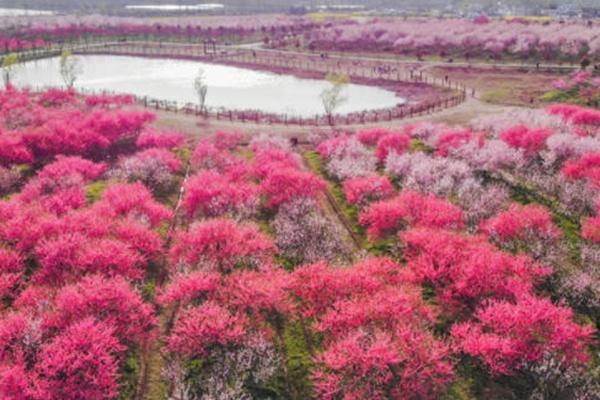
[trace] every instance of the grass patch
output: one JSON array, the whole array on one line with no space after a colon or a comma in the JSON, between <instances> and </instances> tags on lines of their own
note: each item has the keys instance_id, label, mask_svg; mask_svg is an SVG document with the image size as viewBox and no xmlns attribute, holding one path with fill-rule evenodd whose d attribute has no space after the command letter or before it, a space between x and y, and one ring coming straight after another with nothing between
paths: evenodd
<instances>
[{"instance_id":1,"label":"grass patch","mask_svg":"<svg viewBox=\"0 0 600 400\"><path fill-rule=\"evenodd\" d=\"M426 143L419 139L415 138L414 138L410 140L409 150L412 152L422 152L426 154L433 154L435 149L432 147L427 145Z\"/></svg>"},{"instance_id":2,"label":"grass patch","mask_svg":"<svg viewBox=\"0 0 600 400\"><path fill-rule=\"evenodd\" d=\"M141 363L139 352L131 349L128 352L126 360L122 367L120 376L122 377L119 399L124 400L135 398L136 391L140 373L140 361Z\"/></svg>"},{"instance_id":3,"label":"grass patch","mask_svg":"<svg viewBox=\"0 0 600 400\"><path fill-rule=\"evenodd\" d=\"M308 399L313 397L312 392L311 373L314 366L313 359L308 344L312 338L306 338L306 333L301 321L294 321L286 324L283 335L286 356L286 369L287 375L284 379L285 383L281 391L286 394L282 398L297 399Z\"/></svg>"},{"instance_id":4,"label":"grass patch","mask_svg":"<svg viewBox=\"0 0 600 400\"><path fill-rule=\"evenodd\" d=\"M189 148L185 147L183 148L178 148L173 151L180 161L181 161L182 165L187 165L190 161L192 157L192 150Z\"/></svg>"},{"instance_id":5,"label":"grass patch","mask_svg":"<svg viewBox=\"0 0 600 400\"><path fill-rule=\"evenodd\" d=\"M497 104L506 104L510 102L514 97L514 93L511 87L503 87L499 88L485 91L481 96L481 100L485 102Z\"/></svg>"},{"instance_id":6,"label":"grass patch","mask_svg":"<svg viewBox=\"0 0 600 400\"><path fill-rule=\"evenodd\" d=\"M89 203L93 203L99 200L102 195L108 184L107 181L100 180L89 184L86 188L86 198Z\"/></svg>"},{"instance_id":7,"label":"grass patch","mask_svg":"<svg viewBox=\"0 0 600 400\"><path fill-rule=\"evenodd\" d=\"M557 90L553 90L543 94L543 95L539 97L540 101L552 103L567 103L579 105L587 107L595 107L597 108L600 101L600 96L596 96L591 98L584 97L579 94L577 90L563 91Z\"/></svg>"}]
</instances>

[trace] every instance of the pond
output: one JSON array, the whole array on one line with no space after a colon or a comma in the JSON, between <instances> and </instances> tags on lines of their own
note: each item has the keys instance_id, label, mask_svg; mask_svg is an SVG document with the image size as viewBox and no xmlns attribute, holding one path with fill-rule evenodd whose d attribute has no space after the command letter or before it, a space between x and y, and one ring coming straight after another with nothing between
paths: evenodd
<instances>
[{"instance_id":1,"label":"pond","mask_svg":"<svg viewBox=\"0 0 600 400\"><path fill-rule=\"evenodd\" d=\"M0 17L25 16L45 16L52 15L55 13L51 11L31 9L7 8L0 8Z\"/></svg>"},{"instance_id":2,"label":"pond","mask_svg":"<svg viewBox=\"0 0 600 400\"><path fill-rule=\"evenodd\" d=\"M132 10L157 11L157 12L164 11L209 11L220 10L224 8L224 5L219 3L210 3L208 4L186 5L169 4L157 5L153 4L131 5L126 5L125 8Z\"/></svg>"},{"instance_id":3,"label":"pond","mask_svg":"<svg viewBox=\"0 0 600 400\"><path fill-rule=\"evenodd\" d=\"M208 88L206 105L213 108L223 107L235 110L259 110L263 112L308 117L324 113L320 93L331 84L323 80L305 79L292 76L229 66L190 61L169 59L157 59L123 56L87 55L78 57L81 73L76 83L76 88L99 91L103 90L177 102L181 105L188 103L197 103L197 96L194 90L193 83L199 69L203 69ZM339 107L338 112L342 114L372 109L388 108L406 102L391 91L371 86L350 84L343 90L347 101ZM16 69L13 78L13 83L17 86L28 86L35 88L50 86L64 86L60 74L59 57L27 62Z\"/></svg>"}]
</instances>

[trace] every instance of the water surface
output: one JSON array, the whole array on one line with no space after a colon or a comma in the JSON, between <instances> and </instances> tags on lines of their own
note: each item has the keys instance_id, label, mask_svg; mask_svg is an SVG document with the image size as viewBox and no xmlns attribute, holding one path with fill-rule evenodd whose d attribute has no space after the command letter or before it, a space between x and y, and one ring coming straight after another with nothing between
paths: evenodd
<instances>
[{"instance_id":1,"label":"water surface","mask_svg":"<svg viewBox=\"0 0 600 400\"><path fill-rule=\"evenodd\" d=\"M222 107L237 110L260 110L265 112L304 116L311 116L324 113L320 97L322 90L331 84L323 80L305 79L292 76L229 66L182 60L142 58L125 56L89 55L77 56L82 70L75 87L91 90L104 90L171 101L176 101L182 105L186 103L197 103L197 96L193 87L193 83L199 69L203 68L205 78L208 85L207 106L215 108ZM350 84L344 90L347 101L339 107L338 112L342 114L372 109L389 108L405 101L391 91L371 86ZM24 63L16 70L12 82L18 86L30 86L34 88L53 86L64 86L59 71L59 57Z\"/></svg>"},{"instance_id":2,"label":"water surface","mask_svg":"<svg viewBox=\"0 0 600 400\"><path fill-rule=\"evenodd\" d=\"M224 5L219 3L209 3L207 4L185 5L170 4L158 5L153 4L139 5L126 5L125 8L135 10L160 11L202 11L219 10L224 8Z\"/></svg>"},{"instance_id":3,"label":"water surface","mask_svg":"<svg viewBox=\"0 0 600 400\"><path fill-rule=\"evenodd\" d=\"M11 16L45 16L52 15L55 13L51 11L31 9L7 8L0 8L0 17Z\"/></svg>"}]
</instances>

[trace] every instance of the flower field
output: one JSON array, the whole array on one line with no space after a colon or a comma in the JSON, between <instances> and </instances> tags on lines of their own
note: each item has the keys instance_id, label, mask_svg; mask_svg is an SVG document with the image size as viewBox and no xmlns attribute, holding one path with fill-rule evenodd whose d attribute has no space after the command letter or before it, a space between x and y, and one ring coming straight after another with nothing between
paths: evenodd
<instances>
[{"instance_id":1,"label":"flower field","mask_svg":"<svg viewBox=\"0 0 600 400\"><path fill-rule=\"evenodd\" d=\"M578 60L585 55L597 61L600 48L600 37L597 21L556 21L540 23L520 19L506 20L492 20L488 18L469 20L456 18L448 19L417 18L413 19L374 18L362 21L346 20L314 27L303 34L304 44L309 48L321 51L380 52L406 55L452 57L462 58L519 59L535 61Z\"/></svg>"},{"instance_id":2,"label":"flower field","mask_svg":"<svg viewBox=\"0 0 600 400\"><path fill-rule=\"evenodd\" d=\"M8 88L0 93L0 293L3 299L0 326L0 394L4 400L149 398L143 387L150 369L158 369L161 392L155 398L188 399L292 398L345 399L597 398L599 373L596 334L600 312L600 203L600 112L574 105L558 105L478 118L462 128L424 122L409 124L397 130L367 129L353 133L314 132L308 145L295 145L275 135L228 132L196 136L157 129L154 114L134 108L129 96L83 96L72 91L54 90L38 93Z\"/></svg>"}]
</instances>

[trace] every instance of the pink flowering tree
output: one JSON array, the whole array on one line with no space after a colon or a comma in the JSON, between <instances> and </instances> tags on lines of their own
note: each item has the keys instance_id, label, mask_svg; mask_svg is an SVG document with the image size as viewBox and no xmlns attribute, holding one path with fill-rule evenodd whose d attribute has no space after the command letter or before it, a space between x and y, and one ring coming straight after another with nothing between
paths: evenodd
<instances>
[{"instance_id":1,"label":"pink flowering tree","mask_svg":"<svg viewBox=\"0 0 600 400\"><path fill-rule=\"evenodd\" d=\"M351 204L361 206L365 206L372 202L386 199L392 197L395 191L388 177L377 175L368 176L345 180L343 186L344 191L347 201Z\"/></svg>"},{"instance_id":2,"label":"pink flowering tree","mask_svg":"<svg viewBox=\"0 0 600 400\"><path fill-rule=\"evenodd\" d=\"M207 217L214 217L226 215L230 215L238 217L248 217L254 215L259 204L258 194L258 190L256 186L250 183L236 181L226 175L213 171L202 171L189 178L185 185L185 195L183 199L183 206L189 216L201 215Z\"/></svg>"},{"instance_id":3,"label":"pink flowering tree","mask_svg":"<svg viewBox=\"0 0 600 400\"><path fill-rule=\"evenodd\" d=\"M295 265L323 260L331 261L342 260L349 256L348 238L339 222L324 214L316 203L309 199L300 199L295 201L286 203L280 206L272 224L275 231L277 247L280 253Z\"/></svg>"},{"instance_id":4,"label":"pink flowering tree","mask_svg":"<svg viewBox=\"0 0 600 400\"><path fill-rule=\"evenodd\" d=\"M240 266L257 267L261 264L269 262L274 253L274 246L270 238L260 232L257 226L250 223L238 224L229 219L222 218L205 221L193 224L189 229L176 232L173 245L169 254L173 268L180 268L185 270L198 269L214 270L223 273L228 273Z\"/></svg>"},{"instance_id":5,"label":"pink flowering tree","mask_svg":"<svg viewBox=\"0 0 600 400\"><path fill-rule=\"evenodd\" d=\"M482 360L488 369L494 374L512 375L518 371L524 363L540 361L548 353L564 357L568 364L586 363L589 359L585 346L591 342L594 329L590 326L583 326L574 322L573 314L570 309L552 304L549 300L526 295L515 302L493 301L483 306L477 310L473 321L455 325L452 329L452 334L463 352Z\"/></svg>"},{"instance_id":6,"label":"pink flowering tree","mask_svg":"<svg viewBox=\"0 0 600 400\"><path fill-rule=\"evenodd\" d=\"M360 214L359 220L361 225L365 226L370 237L375 239L390 233L394 233L406 226L435 227L453 229L460 229L463 225L463 214L459 208L444 200L431 195L423 195L410 191L404 191L392 199L379 201L371 204Z\"/></svg>"},{"instance_id":7,"label":"pink flowering tree","mask_svg":"<svg viewBox=\"0 0 600 400\"><path fill-rule=\"evenodd\" d=\"M553 223L551 214L544 207L536 205L521 206L513 203L505 212L500 213L494 217L489 219L481 224L481 229L490 239L504 248L513 252L524 251L530 254L536 258L542 258L552 252L552 249L560 246L559 240L561 237L561 232Z\"/></svg>"}]
</instances>

